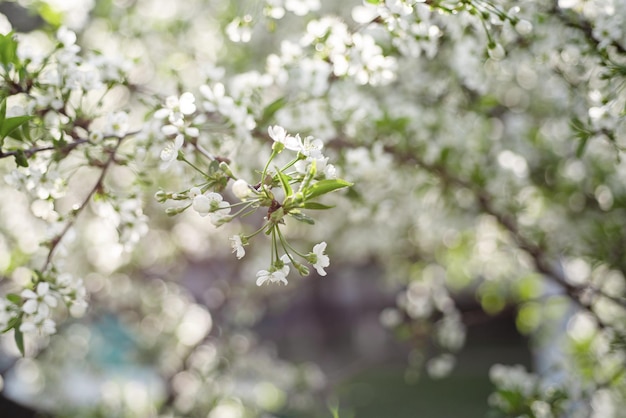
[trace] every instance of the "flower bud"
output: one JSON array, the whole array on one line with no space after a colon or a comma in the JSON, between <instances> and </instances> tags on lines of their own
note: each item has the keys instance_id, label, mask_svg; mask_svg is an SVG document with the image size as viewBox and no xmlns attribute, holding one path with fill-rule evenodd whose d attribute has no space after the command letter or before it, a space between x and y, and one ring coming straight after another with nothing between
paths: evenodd
<instances>
[{"instance_id":1,"label":"flower bud","mask_svg":"<svg viewBox=\"0 0 626 418\"><path fill-rule=\"evenodd\" d=\"M524 36L528 35L532 32L533 28L533 24L526 20L519 20L515 25L515 29L520 35Z\"/></svg>"},{"instance_id":2,"label":"flower bud","mask_svg":"<svg viewBox=\"0 0 626 418\"><path fill-rule=\"evenodd\" d=\"M184 206L182 207L171 207L166 209L165 212L167 216L174 216L183 212L188 207Z\"/></svg>"},{"instance_id":3,"label":"flower bud","mask_svg":"<svg viewBox=\"0 0 626 418\"><path fill-rule=\"evenodd\" d=\"M245 200L248 196L249 197L252 192L248 184L245 180L241 179L237 179L233 184L232 187L232 191L235 196L241 200Z\"/></svg>"},{"instance_id":4,"label":"flower bud","mask_svg":"<svg viewBox=\"0 0 626 418\"><path fill-rule=\"evenodd\" d=\"M500 60L504 58L506 54L505 50L501 44L493 43L488 46L488 54L491 59L496 60Z\"/></svg>"},{"instance_id":5,"label":"flower bud","mask_svg":"<svg viewBox=\"0 0 626 418\"><path fill-rule=\"evenodd\" d=\"M219 163L219 168L230 177L235 177L229 166L226 162L223 161Z\"/></svg>"},{"instance_id":6,"label":"flower bud","mask_svg":"<svg viewBox=\"0 0 626 418\"><path fill-rule=\"evenodd\" d=\"M168 195L165 191L161 190L160 190L156 192L154 196L158 203L163 203L168 200Z\"/></svg>"}]
</instances>

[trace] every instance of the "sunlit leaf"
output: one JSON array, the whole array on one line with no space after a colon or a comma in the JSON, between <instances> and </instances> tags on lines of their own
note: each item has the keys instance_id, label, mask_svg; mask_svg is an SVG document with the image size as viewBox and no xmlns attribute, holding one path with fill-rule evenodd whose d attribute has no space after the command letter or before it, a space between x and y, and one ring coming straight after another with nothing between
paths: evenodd
<instances>
[{"instance_id":1,"label":"sunlit leaf","mask_svg":"<svg viewBox=\"0 0 626 418\"><path fill-rule=\"evenodd\" d=\"M341 179L326 179L320 181L316 183L311 186L304 192L306 199L314 198L339 189L352 186L354 184Z\"/></svg>"},{"instance_id":2,"label":"sunlit leaf","mask_svg":"<svg viewBox=\"0 0 626 418\"><path fill-rule=\"evenodd\" d=\"M5 138L11 134L18 127L32 119L33 119L33 116L23 115L24 116L19 116L7 118L6 117L0 126L0 138Z\"/></svg>"},{"instance_id":3,"label":"sunlit leaf","mask_svg":"<svg viewBox=\"0 0 626 418\"><path fill-rule=\"evenodd\" d=\"M17 47L17 42L14 38L14 34L11 32L5 35L0 35L0 63L6 67L10 64L15 64L18 62L16 53Z\"/></svg>"},{"instance_id":4,"label":"sunlit leaf","mask_svg":"<svg viewBox=\"0 0 626 418\"><path fill-rule=\"evenodd\" d=\"M6 297L9 301L15 304L20 304L22 300L22 299L19 295L11 293L9 294L7 294Z\"/></svg>"}]
</instances>

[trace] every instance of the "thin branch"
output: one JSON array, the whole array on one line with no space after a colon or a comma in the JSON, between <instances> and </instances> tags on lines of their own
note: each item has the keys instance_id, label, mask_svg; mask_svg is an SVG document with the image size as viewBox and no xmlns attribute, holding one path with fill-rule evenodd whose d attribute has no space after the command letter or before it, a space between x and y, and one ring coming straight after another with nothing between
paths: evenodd
<instances>
[{"instance_id":1,"label":"thin branch","mask_svg":"<svg viewBox=\"0 0 626 418\"><path fill-rule=\"evenodd\" d=\"M50 146L33 148L22 150L15 150L6 152L0 151L0 159L18 155L18 154L23 153L27 159L28 158L35 154L45 151L52 151L57 150L65 152L68 152L80 145L90 141L87 139L78 139L62 147Z\"/></svg>"},{"instance_id":2,"label":"thin branch","mask_svg":"<svg viewBox=\"0 0 626 418\"><path fill-rule=\"evenodd\" d=\"M562 8L558 7L558 1L555 0L552 9L549 11L556 16L559 20L567 26L573 28L580 30L584 35L588 42L593 46L595 50L599 50L600 41L594 36L591 22L583 18L576 20L565 14ZM626 48L617 41L613 41L609 44L614 47L616 50L622 54L626 54Z\"/></svg>"},{"instance_id":3,"label":"thin branch","mask_svg":"<svg viewBox=\"0 0 626 418\"><path fill-rule=\"evenodd\" d=\"M64 237L73 225L80 214L86 207L96 192L102 189L104 180L109 169L115 161L117 152L122 142L125 137L119 137L114 148L110 149L109 153L109 157L105 163L101 167L101 172L95 184L91 189L79 207L72 212L72 218L67 223L59 234L52 239L47 257L41 271L45 271L50 265L55 251L58 246Z\"/></svg>"},{"instance_id":4,"label":"thin branch","mask_svg":"<svg viewBox=\"0 0 626 418\"><path fill-rule=\"evenodd\" d=\"M590 291L594 294L611 301L626 309L626 300L609 295L596 288L589 286L576 286L570 283L561 269L555 266L543 248L524 237L515 220L510 216L503 214L494 207L492 197L482 189L453 175L442 165L428 163L414 155L407 157L421 168L436 175L448 184L465 188L473 192L477 200L478 205L481 211L494 217L508 232L518 247L530 255L533 260L536 270L560 286L571 299L582 308L592 313L602 327L606 327L593 311L591 303L583 300L584 294ZM398 155L393 148L388 146L384 149L393 155ZM404 155L403 159L408 158Z\"/></svg>"}]
</instances>

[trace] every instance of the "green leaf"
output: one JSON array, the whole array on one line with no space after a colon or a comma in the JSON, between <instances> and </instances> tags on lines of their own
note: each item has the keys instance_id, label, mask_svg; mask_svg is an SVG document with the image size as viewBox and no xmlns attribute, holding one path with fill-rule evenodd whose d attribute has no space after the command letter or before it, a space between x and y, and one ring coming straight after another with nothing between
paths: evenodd
<instances>
[{"instance_id":1,"label":"green leaf","mask_svg":"<svg viewBox=\"0 0 626 418\"><path fill-rule=\"evenodd\" d=\"M285 197L289 197L293 195L293 191L289 183L290 178L284 173L277 168L277 175L282 187L285 192Z\"/></svg>"},{"instance_id":2,"label":"green leaf","mask_svg":"<svg viewBox=\"0 0 626 418\"><path fill-rule=\"evenodd\" d=\"M0 103L0 127L4 125L5 118L6 112L6 98L4 98ZM0 135L0 151L3 146L4 144L4 136Z\"/></svg>"},{"instance_id":3,"label":"green leaf","mask_svg":"<svg viewBox=\"0 0 626 418\"><path fill-rule=\"evenodd\" d=\"M4 125L5 118L6 112L6 98L3 98L1 102L0 103L0 126Z\"/></svg>"},{"instance_id":4,"label":"green leaf","mask_svg":"<svg viewBox=\"0 0 626 418\"><path fill-rule=\"evenodd\" d=\"M334 205L326 205L316 202L305 202L302 206L302 208L306 209L317 210L323 210L330 209L334 207Z\"/></svg>"},{"instance_id":5,"label":"green leaf","mask_svg":"<svg viewBox=\"0 0 626 418\"><path fill-rule=\"evenodd\" d=\"M580 159L583 155L589 138L588 136L585 136L581 138L576 150L576 157Z\"/></svg>"},{"instance_id":6,"label":"green leaf","mask_svg":"<svg viewBox=\"0 0 626 418\"><path fill-rule=\"evenodd\" d=\"M6 297L9 301L15 304L19 304L22 302L22 298L19 295L11 293L9 294L7 294Z\"/></svg>"},{"instance_id":7,"label":"green leaf","mask_svg":"<svg viewBox=\"0 0 626 418\"><path fill-rule=\"evenodd\" d=\"M2 333L6 333L7 332L11 329L18 327L21 323L21 316L17 316L19 317L12 317L9 321L6 328L3 331L2 329Z\"/></svg>"},{"instance_id":8,"label":"green leaf","mask_svg":"<svg viewBox=\"0 0 626 418\"><path fill-rule=\"evenodd\" d=\"M315 197L320 196L338 189L351 186L354 184L341 179L326 179L318 182L314 184L304 191L304 195L307 200Z\"/></svg>"},{"instance_id":9,"label":"green leaf","mask_svg":"<svg viewBox=\"0 0 626 418\"><path fill-rule=\"evenodd\" d=\"M264 124L268 122L275 114L279 110L284 107L287 102L286 98L280 96L280 98L271 103L264 108L260 124Z\"/></svg>"},{"instance_id":10,"label":"green leaf","mask_svg":"<svg viewBox=\"0 0 626 418\"><path fill-rule=\"evenodd\" d=\"M579 138L579 143L576 150L576 154L577 158L581 158L583 154L589 139L592 135L592 132L590 132L581 120L577 118L573 118L570 123L570 126L574 132L575 137Z\"/></svg>"},{"instance_id":11,"label":"green leaf","mask_svg":"<svg viewBox=\"0 0 626 418\"><path fill-rule=\"evenodd\" d=\"M4 119L4 120L0 126L0 138L4 139L6 137L10 135L12 131L13 131L20 126L32 119L33 119L33 116L24 115L22 116L18 116Z\"/></svg>"},{"instance_id":12,"label":"green leaf","mask_svg":"<svg viewBox=\"0 0 626 418\"><path fill-rule=\"evenodd\" d=\"M16 164L19 166L24 167L28 167L29 165L25 154L23 150L17 150L15 156L14 154Z\"/></svg>"},{"instance_id":13,"label":"green leaf","mask_svg":"<svg viewBox=\"0 0 626 418\"><path fill-rule=\"evenodd\" d=\"M24 345L23 333L19 330L19 326L15 326L14 329L14 336L16 344L22 356L26 355L25 354Z\"/></svg>"},{"instance_id":14,"label":"green leaf","mask_svg":"<svg viewBox=\"0 0 626 418\"><path fill-rule=\"evenodd\" d=\"M45 2L42 2L38 9L38 12L42 19L48 23L56 28L60 27L62 23L64 18L63 13L57 10Z\"/></svg>"},{"instance_id":15,"label":"green leaf","mask_svg":"<svg viewBox=\"0 0 626 418\"><path fill-rule=\"evenodd\" d=\"M314 219L300 212L290 212L289 214L297 220L311 225L314 225L315 223Z\"/></svg>"},{"instance_id":16,"label":"green leaf","mask_svg":"<svg viewBox=\"0 0 626 418\"><path fill-rule=\"evenodd\" d=\"M213 160L209 165L209 174L213 174L219 171L219 161L215 160Z\"/></svg>"},{"instance_id":17,"label":"green leaf","mask_svg":"<svg viewBox=\"0 0 626 418\"><path fill-rule=\"evenodd\" d=\"M0 35L0 62L3 66L7 67L11 64L16 64L18 63L16 51L17 49L17 42L14 38L13 31L5 35Z\"/></svg>"}]
</instances>

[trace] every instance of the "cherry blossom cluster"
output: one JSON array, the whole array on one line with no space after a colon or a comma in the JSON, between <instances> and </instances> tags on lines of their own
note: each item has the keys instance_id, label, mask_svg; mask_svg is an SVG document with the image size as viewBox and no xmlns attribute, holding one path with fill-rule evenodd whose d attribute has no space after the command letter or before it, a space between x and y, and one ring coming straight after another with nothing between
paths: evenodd
<instances>
[{"instance_id":1,"label":"cherry blossom cluster","mask_svg":"<svg viewBox=\"0 0 626 418\"><path fill-rule=\"evenodd\" d=\"M326 275L325 269L331 263L325 252L328 243L324 242L315 245L310 253L302 253L293 247L282 232L288 218L314 225L314 220L302 210L324 210L332 207L316 201L319 197L336 190L347 187L352 184L336 177L336 169L322 152L324 144L320 139L310 136L290 135L281 125L268 126L268 137L273 141L272 150L257 180L253 181L237 177L225 160L216 164L219 159L205 152L201 154L209 163L206 169L201 168L196 160L194 164L185 156L183 134L177 133L173 143L169 142L161 152L161 158L166 164L176 159L182 161L203 177L203 181L184 191L176 193L157 191L156 198L159 202L178 201L184 203L166 208L169 215L177 215L191 207L200 217L207 217L212 224L218 227L239 217L247 217L260 210L266 210L262 225L250 234L241 233L230 237L232 248L239 260L247 254L245 248L253 237L263 233L271 238L270 267L257 272L257 285L268 283L286 283L292 265L301 275L309 275L309 270L300 260L310 264L322 276ZM177 120L182 127L185 114L196 121L202 116L194 115L195 110L193 94L187 92L182 95L178 102L185 100L189 105L186 113L181 111ZM155 113L154 117L160 119L176 107L167 103L177 103L177 98L171 97L166 101L166 106ZM240 202L229 203L222 194L229 183L231 193ZM291 152L294 156L281 167L278 162L283 159L283 151ZM172 129L168 123L160 129L166 136ZM188 137L195 138L198 134L190 136L187 132ZM215 111L211 106L206 111Z\"/></svg>"}]
</instances>

